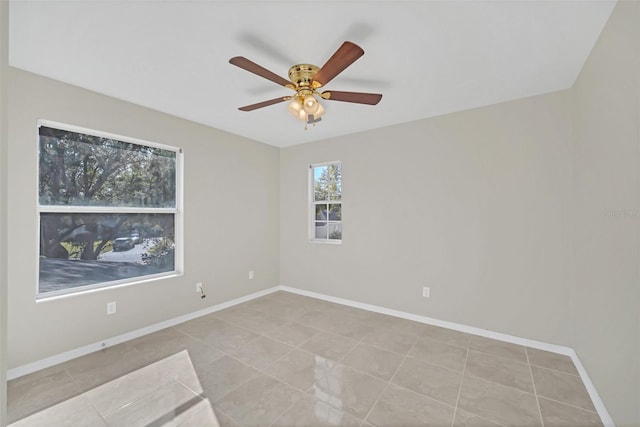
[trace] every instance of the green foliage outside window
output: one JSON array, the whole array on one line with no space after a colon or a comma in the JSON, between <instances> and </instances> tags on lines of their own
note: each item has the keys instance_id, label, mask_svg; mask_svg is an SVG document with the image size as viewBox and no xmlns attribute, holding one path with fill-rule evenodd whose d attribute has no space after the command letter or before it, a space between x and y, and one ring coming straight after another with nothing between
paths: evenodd
<instances>
[{"instance_id":1,"label":"green foliage outside window","mask_svg":"<svg viewBox=\"0 0 640 427\"><path fill-rule=\"evenodd\" d=\"M319 240L342 240L342 172L340 163L332 163L312 167L313 179L313 201L315 213L315 224L314 239Z\"/></svg>"},{"instance_id":2,"label":"green foliage outside window","mask_svg":"<svg viewBox=\"0 0 640 427\"><path fill-rule=\"evenodd\" d=\"M104 137L40 125L39 134L40 272L39 292L42 293L166 272L175 271L175 214L177 207L176 179L177 169L177 152L170 150Z\"/></svg>"}]
</instances>

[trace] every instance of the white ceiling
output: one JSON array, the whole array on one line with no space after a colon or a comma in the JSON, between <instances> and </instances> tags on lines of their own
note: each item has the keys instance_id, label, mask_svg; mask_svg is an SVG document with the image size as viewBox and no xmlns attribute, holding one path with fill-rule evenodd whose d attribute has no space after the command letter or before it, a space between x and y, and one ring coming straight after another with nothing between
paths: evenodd
<instances>
[{"instance_id":1,"label":"white ceiling","mask_svg":"<svg viewBox=\"0 0 640 427\"><path fill-rule=\"evenodd\" d=\"M279 147L308 142L567 88L571 87L616 3L612 1L249 1L12 1L10 5L10 65ZM250 112L239 112L238 107L293 93L287 89L227 63L232 56L244 56L285 78L290 65L307 62L321 66L346 39L363 47L366 54L327 85L325 89L383 93L383 100L377 106L325 101L326 114L319 124L304 132L304 125L287 114L286 102Z\"/></svg>"}]
</instances>

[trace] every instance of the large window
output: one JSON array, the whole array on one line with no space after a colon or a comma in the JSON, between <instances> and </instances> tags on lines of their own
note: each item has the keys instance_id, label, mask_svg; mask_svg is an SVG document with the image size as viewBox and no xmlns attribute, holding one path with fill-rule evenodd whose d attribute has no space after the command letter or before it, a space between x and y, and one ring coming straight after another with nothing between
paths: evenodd
<instances>
[{"instance_id":1,"label":"large window","mask_svg":"<svg viewBox=\"0 0 640 427\"><path fill-rule=\"evenodd\" d=\"M181 153L179 149L50 122L39 121L39 276L37 293L40 298L95 288L122 284L178 273L181 267L181 220L180 216L181 186Z\"/></svg>"},{"instance_id":2,"label":"large window","mask_svg":"<svg viewBox=\"0 0 640 427\"><path fill-rule=\"evenodd\" d=\"M331 163L315 164L310 166L310 197L311 201L310 212L310 239L314 242L341 243L342 239L342 187L341 162L329 162Z\"/></svg>"}]
</instances>

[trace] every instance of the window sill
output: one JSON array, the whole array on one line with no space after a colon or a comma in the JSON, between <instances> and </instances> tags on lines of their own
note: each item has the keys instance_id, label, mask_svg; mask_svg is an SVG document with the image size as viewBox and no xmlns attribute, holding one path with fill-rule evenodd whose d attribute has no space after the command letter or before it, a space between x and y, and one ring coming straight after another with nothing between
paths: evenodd
<instances>
[{"instance_id":1,"label":"window sill","mask_svg":"<svg viewBox=\"0 0 640 427\"><path fill-rule=\"evenodd\" d=\"M342 240L338 240L332 239L331 240L327 239L310 239L309 241L310 243L319 244L337 245L341 245L342 244Z\"/></svg>"},{"instance_id":2,"label":"window sill","mask_svg":"<svg viewBox=\"0 0 640 427\"><path fill-rule=\"evenodd\" d=\"M87 286L80 290L74 291L70 288L64 291L55 292L40 294L36 294L35 303L44 303L61 299L85 295L98 292L132 286L155 281L179 277L184 274L181 272L175 271L173 272L150 276L142 277L138 280L128 281L123 283L119 283L103 285L96 285L92 287Z\"/></svg>"}]
</instances>

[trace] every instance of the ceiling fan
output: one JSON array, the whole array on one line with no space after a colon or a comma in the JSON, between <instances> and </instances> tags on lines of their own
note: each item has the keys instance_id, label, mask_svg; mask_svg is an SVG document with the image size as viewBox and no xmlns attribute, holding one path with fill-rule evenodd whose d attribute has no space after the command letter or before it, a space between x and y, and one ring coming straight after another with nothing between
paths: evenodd
<instances>
[{"instance_id":1,"label":"ceiling fan","mask_svg":"<svg viewBox=\"0 0 640 427\"><path fill-rule=\"evenodd\" d=\"M333 90L318 92L318 89L324 86L364 54L364 50L353 42L345 41L321 68L311 64L298 64L291 67L288 73L289 81L281 77L244 57L239 56L229 59L230 63L245 70L267 79L275 83L295 91L294 95L280 97L258 103L240 107L240 111L251 111L286 101L291 101L288 107L289 112L298 119L303 121L307 124L314 124L321 120L325 110L316 96L324 100L347 102L372 105L376 105L382 98L382 94L355 92L333 91Z\"/></svg>"}]
</instances>

